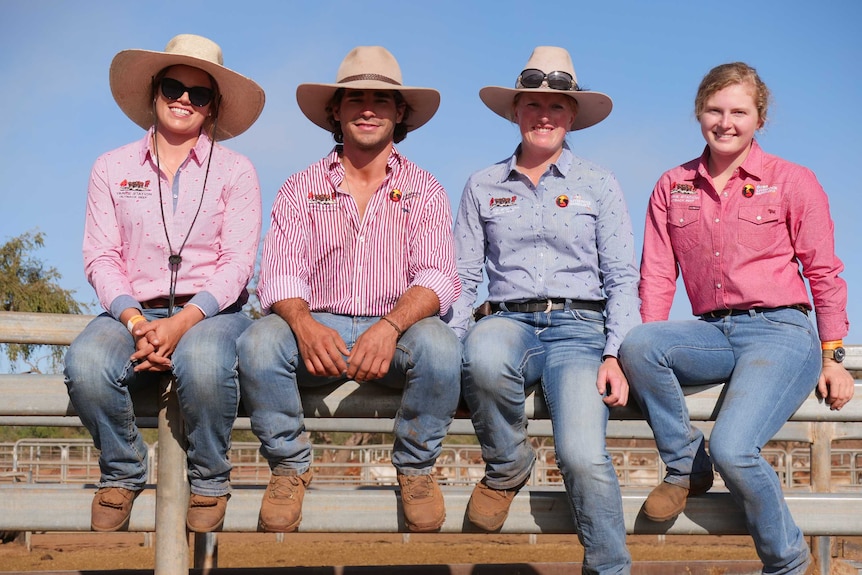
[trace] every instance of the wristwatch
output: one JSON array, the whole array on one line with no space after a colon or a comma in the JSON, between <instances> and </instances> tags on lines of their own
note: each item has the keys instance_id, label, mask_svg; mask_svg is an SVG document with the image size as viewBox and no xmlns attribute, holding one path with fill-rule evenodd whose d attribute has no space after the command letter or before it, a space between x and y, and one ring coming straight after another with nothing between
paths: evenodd
<instances>
[{"instance_id":1,"label":"wristwatch","mask_svg":"<svg viewBox=\"0 0 862 575\"><path fill-rule=\"evenodd\" d=\"M838 363L842 363L844 360L846 355L846 351L844 347L838 347L833 349L828 349L822 350L822 357L832 359Z\"/></svg>"}]
</instances>

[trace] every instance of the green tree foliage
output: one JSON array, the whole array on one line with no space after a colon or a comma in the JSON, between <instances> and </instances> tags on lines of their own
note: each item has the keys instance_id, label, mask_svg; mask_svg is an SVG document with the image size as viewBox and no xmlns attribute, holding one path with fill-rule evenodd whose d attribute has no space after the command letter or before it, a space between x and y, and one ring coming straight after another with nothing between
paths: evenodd
<instances>
[{"instance_id":1,"label":"green tree foliage","mask_svg":"<svg viewBox=\"0 0 862 575\"><path fill-rule=\"evenodd\" d=\"M58 283L61 277L55 268L47 266L33 254L38 249L44 247L44 235L39 232L28 232L11 239L0 247L0 309L7 311L76 314L82 313L81 305L73 297L74 291L61 288ZM20 361L30 364L32 371L38 371L36 365L41 345L5 344L0 346L13 366ZM53 369L61 363L65 346L47 346L50 350L50 359Z\"/></svg>"}]
</instances>

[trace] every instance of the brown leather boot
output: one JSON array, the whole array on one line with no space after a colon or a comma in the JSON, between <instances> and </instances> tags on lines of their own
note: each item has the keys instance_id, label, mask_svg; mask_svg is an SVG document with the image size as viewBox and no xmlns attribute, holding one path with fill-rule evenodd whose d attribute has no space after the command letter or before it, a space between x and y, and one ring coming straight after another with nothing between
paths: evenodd
<instances>
[{"instance_id":1,"label":"brown leather boot","mask_svg":"<svg viewBox=\"0 0 862 575\"><path fill-rule=\"evenodd\" d=\"M187 526L190 531L195 532L212 532L221 529L224 521L227 502L230 498L229 494L221 496L208 496L197 494L191 494L187 514Z\"/></svg>"},{"instance_id":2,"label":"brown leather boot","mask_svg":"<svg viewBox=\"0 0 862 575\"><path fill-rule=\"evenodd\" d=\"M431 532L439 530L445 520L445 506L442 493L434 478L430 475L410 475L398 474L397 479L401 489L401 497L405 522L410 532Z\"/></svg>"},{"instance_id":3,"label":"brown leather boot","mask_svg":"<svg viewBox=\"0 0 862 575\"><path fill-rule=\"evenodd\" d=\"M302 519L302 505L306 488L312 482L313 474L310 469L301 475L272 475L263 497L259 515L259 530L267 532L278 532L283 533L296 531Z\"/></svg>"},{"instance_id":4,"label":"brown leather boot","mask_svg":"<svg viewBox=\"0 0 862 575\"><path fill-rule=\"evenodd\" d=\"M713 475L697 480L692 480L689 488L684 487L664 481L649 494L643 506L644 513L647 518L656 522L664 522L675 518L684 511L688 497L704 494L713 486Z\"/></svg>"},{"instance_id":5,"label":"brown leather boot","mask_svg":"<svg viewBox=\"0 0 862 575\"><path fill-rule=\"evenodd\" d=\"M500 529L507 518L510 506L515 496L524 484L511 489L500 490L488 487L484 479L477 484L472 493L467 508L467 517L474 525L486 531L496 531Z\"/></svg>"},{"instance_id":6,"label":"brown leather boot","mask_svg":"<svg viewBox=\"0 0 862 575\"><path fill-rule=\"evenodd\" d=\"M98 490L92 502L91 509L91 527L93 531L104 532L116 531L127 528L134 500L140 492L118 487L103 487Z\"/></svg>"}]
</instances>

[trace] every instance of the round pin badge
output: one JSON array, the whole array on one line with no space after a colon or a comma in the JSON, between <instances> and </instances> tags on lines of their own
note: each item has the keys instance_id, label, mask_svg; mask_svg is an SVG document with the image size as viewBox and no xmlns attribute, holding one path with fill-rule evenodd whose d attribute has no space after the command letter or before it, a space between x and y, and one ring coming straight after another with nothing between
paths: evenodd
<instances>
[{"instance_id":1,"label":"round pin badge","mask_svg":"<svg viewBox=\"0 0 862 575\"><path fill-rule=\"evenodd\" d=\"M742 193L744 197L749 198L753 197L755 191L755 187L754 186L750 184L745 184L742 190Z\"/></svg>"},{"instance_id":2,"label":"round pin badge","mask_svg":"<svg viewBox=\"0 0 862 575\"><path fill-rule=\"evenodd\" d=\"M567 195L561 195L556 198L555 202L558 207L563 208L567 207L569 203L569 199Z\"/></svg>"},{"instance_id":3,"label":"round pin badge","mask_svg":"<svg viewBox=\"0 0 862 575\"><path fill-rule=\"evenodd\" d=\"M393 202L398 202L401 200L402 196L402 192L398 189L394 189L390 191L389 195L389 199Z\"/></svg>"}]
</instances>

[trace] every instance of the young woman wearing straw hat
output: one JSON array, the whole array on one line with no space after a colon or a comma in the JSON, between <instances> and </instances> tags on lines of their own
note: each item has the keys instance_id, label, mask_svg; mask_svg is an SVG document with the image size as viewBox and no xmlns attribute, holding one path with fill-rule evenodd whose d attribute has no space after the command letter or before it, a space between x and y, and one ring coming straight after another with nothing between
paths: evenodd
<instances>
[{"instance_id":1,"label":"young woman wearing straw hat","mask_svg":"<svg viewBox=\"0 0 862 575\"><path fill-rule=\"evenodd\" d=\"M530 476L535 459L526 431L525 399L527 387L540 384L552 419L557 459L569 499L574 522L585 551L582 573L628 573L630 569L620 489L605 443L605 430L610 406L626 404L629 389L615 356L627 329L638 322L637 282L631 225L620 186L610 172L573 154L566 141L567 133L600 123L611 111L611 100L605 94L579 89L569 52L558 47L537 47L513 88L485 87L480 92L481 99L495 113L517 124L522 138L513 156L472 175L466 184L455 224L456 256L463 288L450 324L463 339L462 388L486 462L485 476L473 491L467 510L468 519L483 530L496 531L504 524L512 500ZM488 277L487 314L471 326L472 309L484 270Z\"/></svg>"},{"instance_id":2,"label":"young woman wearing straw hat","mask_svg":"<svg viewBox=\"0 0 862 575\"><path fill-rule=\"evenodd\" d=\"M147 131L142 139L100 156L92 169L88 193L83 251L87 276L106 312L93 320L70 346L66 359L66 381L72 403L100 450L101 481L92 506L92 529L111 532L126 527L134 500L147 481L147 448L135 424L130 388L154 385L160 374L172 372L188 439L188 473L192 491L186 523L193 532L220 529L230 491L227 453L239 399L234 341L251 322L240 310L247 297L246 285L252 276L261 226L260 192L256 171L249 160L216 142L241 134L252 125L264 108L264 92L255 82L223 66L221 48L207 38L186 34L174 37L163 52L128 49L116 55L109 70L113 98L130 119Z\"/></svg>"}]
</instances>

